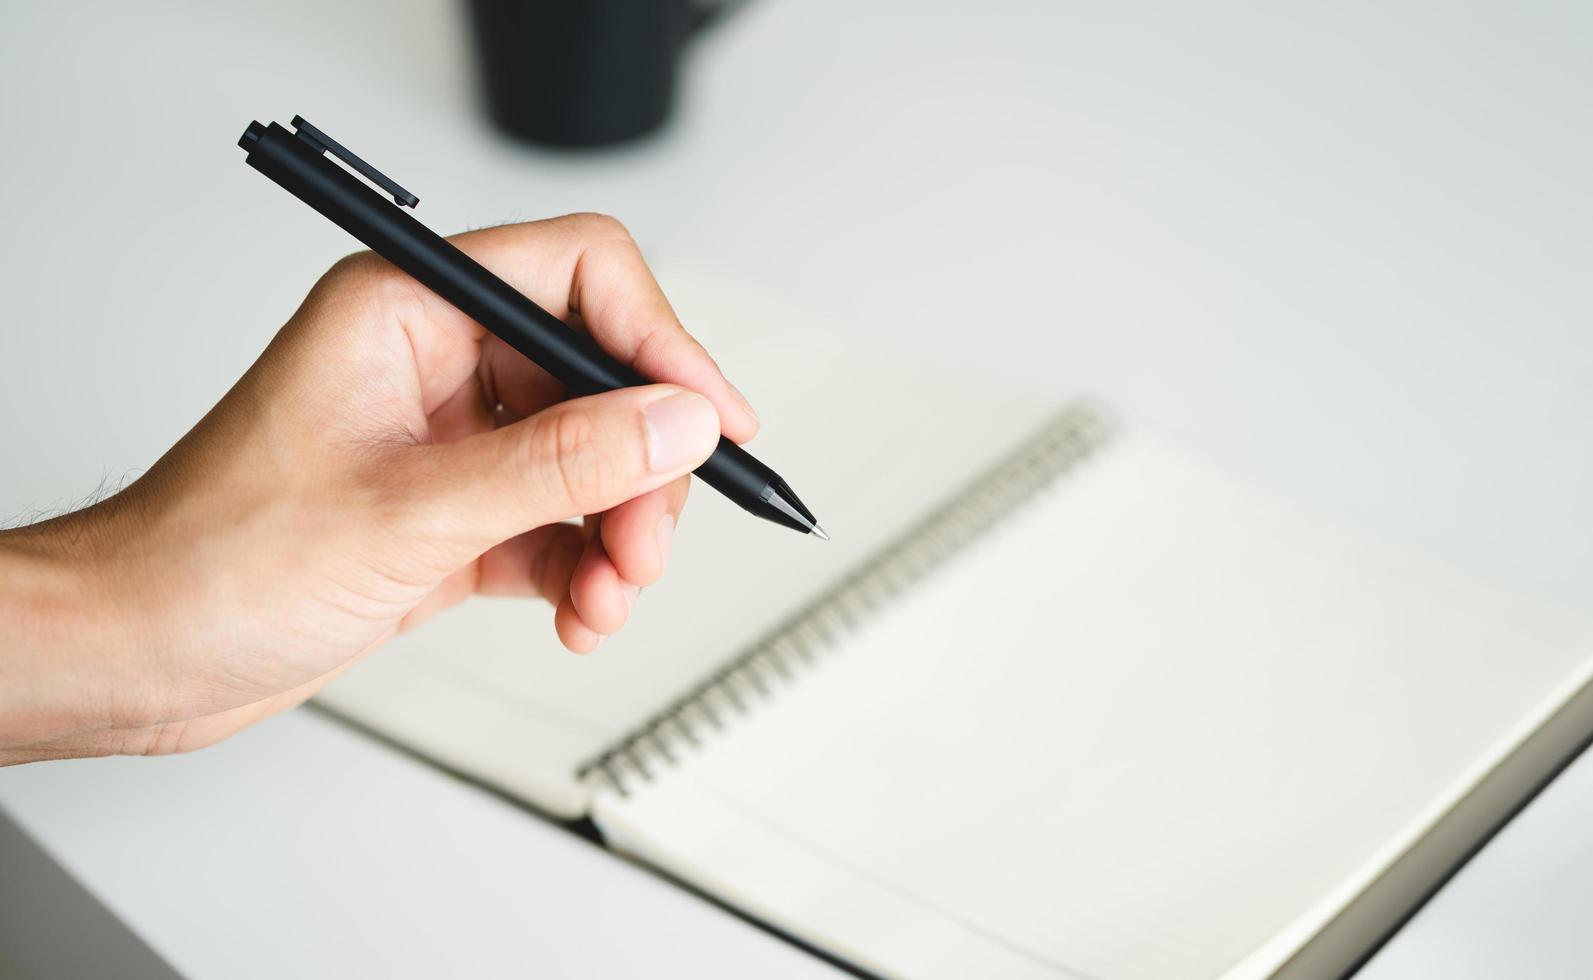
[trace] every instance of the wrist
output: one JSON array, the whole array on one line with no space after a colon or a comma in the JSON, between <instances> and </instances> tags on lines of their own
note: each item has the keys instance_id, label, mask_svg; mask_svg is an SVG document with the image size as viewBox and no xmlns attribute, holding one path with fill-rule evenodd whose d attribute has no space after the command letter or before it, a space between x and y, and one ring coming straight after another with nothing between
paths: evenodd
<instances>
[{"instance_id":1,"label":"wrist","mask_svg":"<svg viewBox=\"0 0 1593 980\"><path fill-rule=\"evenodd\" d=\"M108 566L94 518L87 512L0 534L0 762L25 761L61 753L47 749L53 743L70 743L72 755L91 754L105 732L145 723L131 708L130 661L138 657L125 603L108 589L100 570Z\"/></svg>"}]
</instances>

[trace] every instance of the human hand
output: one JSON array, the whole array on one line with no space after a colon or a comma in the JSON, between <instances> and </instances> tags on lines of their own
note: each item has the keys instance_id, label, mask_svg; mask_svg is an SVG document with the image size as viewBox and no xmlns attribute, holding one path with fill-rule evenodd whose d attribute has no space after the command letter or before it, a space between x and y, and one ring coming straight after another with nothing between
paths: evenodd
<instances>
[{"instance_id":1,"label":"human hand","mask_svg":"<svg viewBox=\"0 0 1593 980\"><path fill-rule=\"evenodd\" d=\"M306 698L390 636L473 594L540 596L555 605L555 630L567 648L586 653L623 625L640 590L662 574L693 469L710 455L721 432L739 443L757 432L756 415L703 349L683 330L624 227L600 215L577 215L462 234L451 241L559 318L591 333L610 354L665 383L560 402L563 386L446 302L370 252L349 257L328 272L250 370L209 414L138 481L108 500L66 517L0 534L0 659L0 762L76 755L178 751L205 745Z\"/></svg>"}]
</instances>

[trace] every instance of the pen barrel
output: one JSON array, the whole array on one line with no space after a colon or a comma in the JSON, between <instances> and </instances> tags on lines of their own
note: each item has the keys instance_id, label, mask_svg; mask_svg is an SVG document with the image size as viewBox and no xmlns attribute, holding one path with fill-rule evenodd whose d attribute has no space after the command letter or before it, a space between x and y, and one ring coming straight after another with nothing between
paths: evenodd
<instances>
[{"instance_id":1,"label":"pen barrel","mask_svg":"<svg viewBox=\"0 0 1593 980\"><path fill-rule=\"evenodd\" d=\"M760 508L764 493L778 477L773 471L735 443L721 436L715 451L695 472L699 478L749 511L762 515Z\"/></svg>"},{"instance_id":2,"label":"pen barrel","mask_svg":"<svg viewBox=\"0 0 1593 980\"><path fill-rule=\"evenodd\" d=\"M590 335L569 327L400 208L276 122L267 127L251 127L243 142L248 164L333 221L382 256L484 326L566 385L572 394L584 395L652 382L604 351Z\"/></svg>"}]
</instances>

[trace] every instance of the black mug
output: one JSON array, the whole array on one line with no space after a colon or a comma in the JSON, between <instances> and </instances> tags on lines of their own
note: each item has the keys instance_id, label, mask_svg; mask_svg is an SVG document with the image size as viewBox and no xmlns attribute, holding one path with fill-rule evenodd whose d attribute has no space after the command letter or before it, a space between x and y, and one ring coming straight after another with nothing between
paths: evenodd
<instances>
[{"instance_id":1,"label":"black mug","mask_svg":"<svg viewBox=\"0 0 1593 980\"><path fill-rule=\"evenodd\" d=\"M678 64L687 40L723 6L705 8L688 0L470 0L490 115L498 125L516 136L539 143L569 147L589 147L622 142L651 132L667 119L673 102Z\"/></svg>"}]
</instances>

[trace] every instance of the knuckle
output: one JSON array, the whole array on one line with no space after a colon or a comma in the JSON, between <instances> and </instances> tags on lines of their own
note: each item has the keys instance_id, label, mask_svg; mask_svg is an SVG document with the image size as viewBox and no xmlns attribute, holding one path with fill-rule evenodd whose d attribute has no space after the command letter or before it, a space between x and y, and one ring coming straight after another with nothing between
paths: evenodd
<instances>
[{"instance_id":1,"label":"knuckle","mask_svg":"<svg viewBox=\"0 0 1593 980\"><path fill-rule=\"evenodd\" d=\"M391 269L391 265L369 250L349 254L338 260L331 267L322 279L337 284L376 282L382 277L384 270Z\"/></svg>"},{"instance_id":2,"label":"knuckle","mask_svg":"<svg viewBox=\"0 0 1593 980\"><path fill-rule=\"evenodd\" d=\"M596 212L580 212L569 216L586 238L598 239L617 239L627 241L631 239L629 231L621 221L609 214Z\"/></svg>"},{"instance_id":3,"label":"knuckle","mask_svg":"<svg viewBox=\"0 0 1593 980\"><path fill-rule=\"evenodd\" d=\"M363 314L378 309L392 309L408 305L414 294L413 282L389 262L372 252L364 251L345 256L332 265L312 290L308 308L321 314Z\"/></svg>"},{"instance_id":4,"label":"knuckle","mask_svg":"<svg viewBox=\"0 0 1593 980\"><path fill-rule=\"evenodd\" d=\"M604 474L597 452L598 426L589 413L576 409L556 412L552 419L540 427L542 441L536 456L540 461L544 480L554 480L553 490L562 499L579 505L600 499L605 488Z\"/></svg>"},{"instance_id":5,"label":"knuckle","mask_svg":"<svg viewBox=\"0 0 1593 980\"><path fill-rule=\"evenodd\" d=\"M596 423L589 414L578 409L571 409L556 414L549 428L552 447L559 458L584 456L596 439Z\"/></svg>"}]
</instances>

